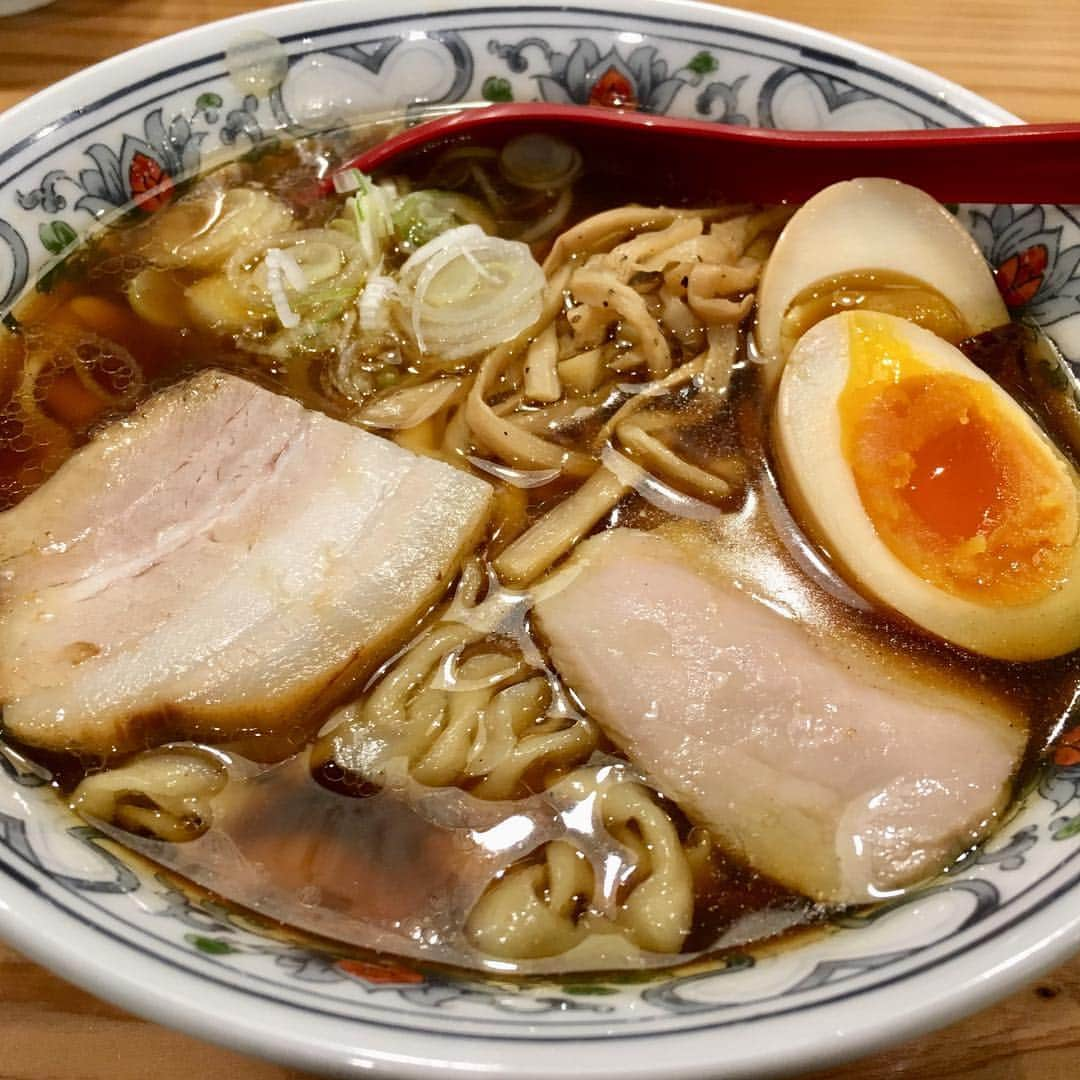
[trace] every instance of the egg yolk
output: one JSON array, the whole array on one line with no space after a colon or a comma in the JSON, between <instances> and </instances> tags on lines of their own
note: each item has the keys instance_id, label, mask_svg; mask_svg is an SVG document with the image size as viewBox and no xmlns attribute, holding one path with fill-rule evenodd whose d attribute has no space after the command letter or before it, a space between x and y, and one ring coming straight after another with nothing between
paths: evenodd
<instances>
[{"instance_id":1,"label":"egg yolk","mask_svg":"<svg viewBox=\"0 0 1080 1080\"><path fill-rule=\"evenodd\" d=\"M1079 522L1076 491L1066 463L1032 430L1017 406L1015 416L988 384L926 363L880 319L867 312L851 319L848 378L839 402L844 452L864 508L882 541L905 566L933 585L963 598L1014 604L1035 602L1065 582Z\"/></svg>"}]
</instances>

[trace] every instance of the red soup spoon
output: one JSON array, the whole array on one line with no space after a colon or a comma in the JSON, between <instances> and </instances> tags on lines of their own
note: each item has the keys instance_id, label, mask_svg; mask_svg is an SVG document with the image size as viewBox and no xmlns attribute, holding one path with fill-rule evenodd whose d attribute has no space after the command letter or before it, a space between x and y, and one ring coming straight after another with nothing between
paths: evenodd
<instances>
[{"instance_id":1,"label":"red soup spoon","mask_svg":"<svg viewBox=\"0 0 1080 1080\"><path fill-rule=\"evenodd\" d=\"M830 183L857 176L885 176L916 185L943 202L1080 203L1080 124L1054 124L902 131L821 132L760 129L597 107L524 103L473 107L415 125L360 154L341 169L357 168L366 173L403 165L460 143L499 146L517 135L535 131L559 136L578 147L606 182L625 185L628 199L650 191L687 199L720 198L768 203L803 200ZM322 181L324 191L333 188L332 175Z\"/></svg>"}]
</instances>

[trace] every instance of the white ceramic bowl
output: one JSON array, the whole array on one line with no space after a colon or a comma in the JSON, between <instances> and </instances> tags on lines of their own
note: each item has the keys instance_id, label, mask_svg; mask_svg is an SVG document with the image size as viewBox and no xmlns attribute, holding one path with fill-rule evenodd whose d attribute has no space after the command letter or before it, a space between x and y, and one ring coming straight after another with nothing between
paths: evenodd
<instances>
[{"instance_id":1,"label":"white ceramic bowl","mask_svg":"<svg viewBox=\"0 0 1080 1080\"><path fill-rule=\"evenodd\" d=\"M258 933L248 923L119 858L99 835L61 810L39 779L0 759L0 931L19 948L78 984L145 1016L247 1052L340 1075L685 1078L776 1074L840 1061L954 1020L1063 959L1080 943L1080 766L1050 768L1022 810L965 869L893 906L853 919L824 940L766 959L737 958L709 973L644 982L568 983L523 989L476 979L414 974L392 963L361 965ZM324 0L240 17L149 45L75 76L0 117L0 307L7 307L41 265L104 214L170 175L189 170L219 144L245 149L276 130L312 124L348 107L382 110L423 100L450 103L481 98L586 102L619 97L647 109L782 127L916 127L1009 121L1010 115L964 90L906 64L813 31L723 8L662 0L593 0L580 8L554 0L472 0L467 4L396 0L386 12L348 0ZM1080 359L1080 227L1067 207L961 207L960 214L1012 290L1019 312L1044 324L1069 358ZM256 30L281 41L266 70L285 77L267 93L248 93L227 75L222 49Z\"/></svg>"}]
</instances>

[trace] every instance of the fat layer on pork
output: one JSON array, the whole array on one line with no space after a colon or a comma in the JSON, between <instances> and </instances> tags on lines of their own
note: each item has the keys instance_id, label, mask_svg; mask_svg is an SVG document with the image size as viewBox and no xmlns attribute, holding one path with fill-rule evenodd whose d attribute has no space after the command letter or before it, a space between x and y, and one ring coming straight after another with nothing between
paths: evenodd
<instances>
[{"instance_id":1,"label":"fat layer on pork","mask_svg":"<svg viewBox=\"0 0 1080 1080\"><path fill-rule=\"evenodd\" d=\"M40 489L0 518L0 696L5 730L32 744L101 754L133 749L168 738L264 735L299 726L323 697L407 631L443 590L486 521L490 485L228 374L211 370L158 394L132 416L113 424L77 453Z\"/></svg>"},{"instance_id":2,"label":"fat layer on pork","mask_svg":"<svg viewBox=\"0 0 1080 1080\"><path fill-rule=\"evenodd\" d=\"M999 701L940 686L929 689L874 664L839 642L827 649L799 622L726 581L681 546L657 535L616 528L584 543L568 567L542 589L534 612L556 667L614 743L694 819L708 827L722 844L771 877L819 901L844 904L879 897L938 871L983 834L1006 800L1025 737L1022 723Z\"/></svg>"}]
</instances>

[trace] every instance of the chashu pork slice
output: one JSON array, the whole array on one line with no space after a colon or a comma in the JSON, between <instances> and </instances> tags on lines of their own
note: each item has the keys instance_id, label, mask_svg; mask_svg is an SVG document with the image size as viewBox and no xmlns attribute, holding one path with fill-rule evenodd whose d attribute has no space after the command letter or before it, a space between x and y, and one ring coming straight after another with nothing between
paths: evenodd
<instances>
[{"instance_id":1,"label":"chashu pork slice","mask_svg":"<svg viewBox=\"0 0 1080 1080\"><path fill-rule=\"evenodd\" d=\"M184 736L223 739L296 729L353 674L411 629L419 615L438 598L486 524L490 485L230 375L210 370L157 395L129 418L114 423L74 456L39 490L0 517L0 692L5 730L33 745L105 755Z\"/></svg>"},{"instance_id":2,"label":"chashu pork slice","mask_svg":"<svg viewBox=\"0 0 1080 1080\"><path fill-rule=\"evenodd\" d=\"M946 686L922 687L904 673L887 671L853 646L826 649L803 626L735 587L681 546L661 536L618 528L586 542L568 568L541 590L535 613L557 669L609 737L655 784L729 849L760 871L819 901L843 904L865 901L932 875L981 836L1006 801L1025 740L1024 724L1000 702L979 699Z\"/></svg>"}]
</instances>

